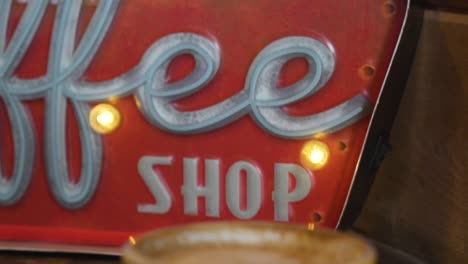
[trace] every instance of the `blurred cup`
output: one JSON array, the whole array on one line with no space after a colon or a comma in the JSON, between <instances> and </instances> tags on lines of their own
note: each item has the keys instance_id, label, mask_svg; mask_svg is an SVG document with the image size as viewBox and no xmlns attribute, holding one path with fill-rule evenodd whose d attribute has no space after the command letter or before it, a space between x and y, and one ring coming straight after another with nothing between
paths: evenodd
<instances>
[{"instance_id":1,"label":"blurred cup","mask_svg":"<svg viewBox=\"0 0 468 264\"><path fill-rule=\"evenodd\" d=\"M130 238L129 243L125 246L122 259L125 264L256 264L376 264L376 250L364 240L352 234L339 233L331 230L310 230L304 227L288 224L253 222L213 222L178 226L151 232L136 238Z\"/></svg>"}]
</instances>

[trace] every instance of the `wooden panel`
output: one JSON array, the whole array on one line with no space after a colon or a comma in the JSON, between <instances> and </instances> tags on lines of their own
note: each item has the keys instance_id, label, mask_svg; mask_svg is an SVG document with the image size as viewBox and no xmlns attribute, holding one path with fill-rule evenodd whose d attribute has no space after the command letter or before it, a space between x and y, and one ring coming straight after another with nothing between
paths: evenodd
<instances>
[{"instance_id":1,"label":"wooden panel","mask_svg":"<svg viewBox=\"0 0 468 264\"><path fill-rule=\"evenodd\" d=\"M459 10L465 11L468 10L468 1L466 0L415 0L416 3L423 4L429 7L446 8L454 9Z\"/></svg>"},{"instance_id":2,"label":"wooden panel","mask_svg":"<svg viewBox=\"0 0 468 264\"><path fill-rule=\"evenodd\" d=\"M430 11L426 11L420 42L405 94L392 133L393 152L388 155L379 172L361 217L356 223L356 227L371 236L416 255L431 263L467 263L468 255L466 248L468 233L466 226L468 222L468 46L468 15Z\"/></svg>"}]
</instances>

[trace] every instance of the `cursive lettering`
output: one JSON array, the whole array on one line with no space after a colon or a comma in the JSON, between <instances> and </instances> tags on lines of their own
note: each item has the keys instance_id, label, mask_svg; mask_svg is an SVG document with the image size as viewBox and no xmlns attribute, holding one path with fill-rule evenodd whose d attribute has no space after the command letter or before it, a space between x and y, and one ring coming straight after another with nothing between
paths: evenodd
<instances>
[{"instance_id":1,"label":"cursive lettering","mask_svg":"<svg viewBox=\"0 0 468 264\"><path fill-rule=\"evenodd\" d=\"M177 33L166 36L153 44L144 55L139 64L126 73L111 80L94 83L82 81L81 77L90 64L108 31L117 9L118 0L100 1L84 36L75 48L75 40L78 19L82 4L82 0L58 1L49 54L47 74L40 78L25 80L13 76L14 71L26 52L45 13L48 0L28 1L26 9L10 43L6 44L6 28L12 0L2 0L0 4L0 95L6 106L14 137L15 162L12 176L10 180L0 174L0 205L13 205L22 197L30 181L34 156L34 135L27 109L22 105L22 101L43 98L45 102L44 139L44 154L48 180L51 191L59 204L68 209L78 209L87 204L94 194L100 177L102 154L101 137L90 128L88 118L91 103L104 101L113 98L134 95L142 113L150 124L172 133L183 134L201 133L222 127L246 115L250 115L261 128L273 135L289 139L309 138L319 133L329 133L345 128L368 114L369 104L362 94L324 112L302 117L288 116L281 107L311 96L325 86L332 75L335 67L335 59L333 51L321 42L310 37L294 36L282 38L268 45L254 60L248 72L244 86L239 93L221 102L200 110L182 112L175 109L171 103L198 91L208 84L218 72L221 61L219 45L212 40L193 33ZM77 183L70 182L67 162L66 123L67 102L71 103L79 127L82 153L81 176ZM285 63L294 58L305 58L309 64L309 70L302 80L282 89L278 89L279 74ZM191 54L195 59L195 68L187 77L174 83L168 83L164 77L172 60L182 54Z\"/></svg>"}]
</instances>

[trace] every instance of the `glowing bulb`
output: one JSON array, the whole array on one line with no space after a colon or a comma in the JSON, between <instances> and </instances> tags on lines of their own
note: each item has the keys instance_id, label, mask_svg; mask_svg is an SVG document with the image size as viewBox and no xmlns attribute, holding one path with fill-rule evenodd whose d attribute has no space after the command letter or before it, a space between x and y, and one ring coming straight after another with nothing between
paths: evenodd
<instances>
[{"instance_id":1,"label":"glowing bulb","mask_svg":"<svg viewBox=\"0 0 468 264\"><path fill-rule=\"evenodd\" d=\"M132 245L136 245L136 241L134 237L132 236L130 236L129 239L130 244Z\"/></svg>"},{"instance_id":2,"label":"glowing bulb","mask_svg":"<svg viewBox=\"0 0 468 264\"><path fill-rule=\"evenodd\" d=\"M313 140L306 143L303 148L301 154L301 163L306 167L312 170L318 170L324 167L328 162L330 153L327 145L322 142L317 140Z\"/></svg>"},{"instance_id":3,"label":"glowing bulb","mask_svg":"<svg viewBox=\"0 0 468 264\"><path fill-rule=\"evenodd\" d=\"M109 126L113 123L115 119L113 114L110 112L106 111L98 114L96 118L98 123L103 126Z\"/></svg>"},{"instance_id":4,"label":"glowing bulb","mask_svg":"<svg viewBox=\"0 0 468 264\"><path fill-rule=\"evenodd\" d=\"M98 133L103 134L107 134L113 132L117 128L118 128L121 122L121 117L120 113L114 106L107 104L101 104L94 106L89 115L89 122L92 129Z\"/></svg>"},{"instance_id":5,"label":"glowing bulb","mask_svg":"<svg viewBox=\"0 0 468 264\"><path fill-rule=\"evenodd\" d=\"M310 161L313 163L322 163L325 158L325 154L322 150L315 147L314 147L310 154Z\"/></svg>"}]
</instances>

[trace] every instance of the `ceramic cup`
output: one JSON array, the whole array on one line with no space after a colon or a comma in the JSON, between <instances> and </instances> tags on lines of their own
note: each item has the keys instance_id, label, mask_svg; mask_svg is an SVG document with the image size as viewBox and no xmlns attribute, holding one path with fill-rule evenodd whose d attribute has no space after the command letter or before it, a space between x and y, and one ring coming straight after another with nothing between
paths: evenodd
<instances>
[{"instance_id":1,"label":"ceramic cup","mask_svg":"<svg viewBox=\"0 0 468 264\"><path fill-rule=\"evenodd\" d=\"M122 259L123 263L130 264L249 264L371 264L376 263L376 250L364 240L354 235L341 233L329 230L310 230L304 227L288 224L253 222L214 222L177 226L148 233L136 238L131 238L129 243L125 246Z\"/></svg>"}]
</instances>

